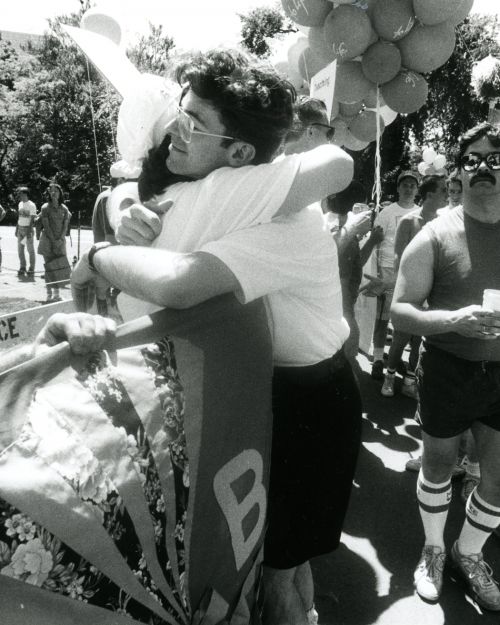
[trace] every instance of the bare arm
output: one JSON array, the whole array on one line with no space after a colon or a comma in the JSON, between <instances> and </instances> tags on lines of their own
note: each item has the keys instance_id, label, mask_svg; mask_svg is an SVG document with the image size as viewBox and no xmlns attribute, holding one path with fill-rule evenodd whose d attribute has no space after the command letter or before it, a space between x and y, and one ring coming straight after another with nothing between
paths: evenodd
<instances>
[{"instance_id":1,"label":"bare arm","mask_svg":"<svg viewBox=\"0 0 500 625\"><path fill-rule=\"evenodd\" d=\"M430 238L425 231L421 231L408 245L403 253L399 269L391 311L391 318L395 328L400 331L422 336L427 336L449 332L454 332L470 338L490 339L495 337L484 333L485 327L495 327L500 326L500 316L497 321L492 311L484 311L480 306L472 305L454 311L444 310L424 310L423 305L431 290L434 278L434 253Z\"/></svg>"},{"instance_id":2,"label":"bare arm","mask_svg":"<svg viewBox=\"0 0 500 625\"><path fill-rule=\"evenodd\" d=\"M411 224L408 220L404 219L399 224L396 230L395 240L394 247L394 270L396 274L398 272L401 259L403 252L411 240Z\"/></svg>"},{"instance_id":3,"label":"bare arm","mask_svg":"<svg viewBox=\"0 0 500 625\"><path fill-rule=\"evenodd\" d=\"M221 294L238 291L239 283L234 275L223 262L214 256L205 252L183 253L172 252L165 250L131 246L111 246L100 250L94 257L94 265L100 277L132 296L163 307L187 308ZM80 309L84 306L79 303L85 301L84 292L89 284L97 275L89 269L87 259L88 253L84 253L72 275L72 288L75 300Z\"/></svg>"},{"instance_id":4,"label":"bare arm","mask_svg":"<svg viewBox=\"0 0 500 625\"><path fill-rule=\"evenodd\" d=\"M303 154L300 167L284 203L277 213L279 215L294 213L315 202L323 199L329 195L339 192L349 185L353 175L353 160L345 151L334 145L329 144L320 146Z\"/></svg>"}]
</instances>

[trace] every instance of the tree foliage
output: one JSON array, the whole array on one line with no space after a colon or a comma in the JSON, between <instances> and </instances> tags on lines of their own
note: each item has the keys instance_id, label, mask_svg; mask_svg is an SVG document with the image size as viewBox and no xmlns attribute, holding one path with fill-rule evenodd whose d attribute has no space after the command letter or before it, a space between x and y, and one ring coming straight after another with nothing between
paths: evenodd
<instances>
[{"instance_id":1,"label":"tree foliage","mask_svg":"<svg viewBox=\"0 0 500 625\"><path fill-rule=\"evenodd\" d=\"M242 23L241 30L241 42L244 48L259 57L268 57L272 51L269 40L291 32L297 32L297 28L289 18L288 19L276 4L276 7L261 7L250 10L246 15L238 14Z\"/></svg>"},{"instance_id":2,"label":"tree foliage","mask_svg":"<svg viewBox=\"0 0 500 625\"><path fill-rule=\"evenodd\" d=\"M426 105L419 112L418 119L411 126L420 145L430 143L437 149L451 157L460 135L468 129L487 118L488 105L479 101L471 85L471 75L473 64L490 54L497 57L500 55L500 47L498 43L499 25L496 17L474 15L456 27L457 41L454 52L446 64L427 76L429 83L429 95Z\"/></svg>"},{"instance_id":3,"label":"tree foliage","mask_svg":"<svg viewBox=\"0 0 500 625\"><path fill-rule=\"evenodd\" d=\"M50 23L50 30L43 38L39 46L30 46L20 55L8 42L0 41L0 203L7 207L15 203L15 189L22 184L30 187L35 202L39 206L45 201L44 192L50 181L55 180L63 187L70 202L69 207L74 214L79 211L83 222L89 222L95 198L103 184L109 183L109 170L112 163L118 159L114 139L120 98L61 29L61 24L78 25L84 11L88 9L90 3L86 0L78 13L57 18ZM160 74L165 71L170 51L174 46L173 40L164 34L161 27L151 27L150 34L142 38L128 53L140 70Z\"/></svg>"},{"instance_id":4,"label":"tree foliage","mask_svg":"<svg viewBox=\"0 0 500 625\"><path fill-rule=\"evenodd\" d=\"M150 23L150 33L146 36L141 36L133 48L128 51L128 56L137 68L143 73L164 74L167 70L169 66L171 54L175 47L174 39L164 33L162 25L156 26Z\"/></svg>"}]
</instances>

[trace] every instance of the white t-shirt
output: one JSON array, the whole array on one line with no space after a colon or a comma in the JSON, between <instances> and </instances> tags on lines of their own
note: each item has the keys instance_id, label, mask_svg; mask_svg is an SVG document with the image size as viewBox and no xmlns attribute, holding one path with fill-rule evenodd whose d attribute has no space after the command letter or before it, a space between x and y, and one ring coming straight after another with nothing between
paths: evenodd
<instances>
[{"instance_id":1,"label":"white t-shirt","mask_svg":"<svg viewBox=\"0 0 500 625\"><path fill-rule=\"evenodd\" d=\"M319 204L314 204L294 215L277 218L270 223L233 233L203 246L201 250L217 257L229 267L240 283L239 299L246 303L264 295L273 339L274 364L278 366L307 366L324 360L339 350L349 334L349 327L342 315L342 298L338 266L337 246L324 223L323 215Z\"/></svg>"},{"instance_id":2,"label":"white t-shirt","mask_svg":"<svg viewBox=\"0 0 500 625\"><path fill-rule=\"evenodd\" d=\"M36 217L36 205L30 200L25 201L27 202L20 201L18 205L18 226L23 226L23 227L31 225L31 217Z\"/></svg>"},{"instance_id":3,"label":"white t-shirt","mask_svg":"<svg viewBox=\"0 0 500 625\"><path fill-rule=\"evenodd\" d=\"M403 208L396 201L382 210L378 215L374 223L375 226L381 226L384 232L384 239L377 247L377 261L378 267L385 267L394 268L394 247L396 231L400 218L405 215L414 210L419 209L419 206L415 204L409 208Z\"/></svg>"},{"instance_id":4,"label":"white t-shirt","mask_svg":"<svg viewBox=\"0 0 500 625\"><path fill-rule=\"evenodd\" d=\"M202 180L172 185L160 199L171 199L175 203L163 217L161 234L152 242L151 247L180 252L193 252L199 250L206 243L216 240L229 233L270 221L284 202L300 166L301 154L294 154L273 163L239 168L221 168L213 172ZM121 294L118 299L118 306L125 321L159 310L158 306Z\"/></svg>"}]
</instances>

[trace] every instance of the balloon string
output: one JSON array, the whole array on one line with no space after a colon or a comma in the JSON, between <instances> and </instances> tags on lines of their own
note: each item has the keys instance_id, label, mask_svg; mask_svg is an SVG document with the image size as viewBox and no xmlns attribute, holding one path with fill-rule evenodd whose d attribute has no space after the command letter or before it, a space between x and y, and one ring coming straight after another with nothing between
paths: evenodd
<instances>
[{"instance_id":1,"label":"balloon string","mask_svg":"<svg viewBox=\"0 0 500 625\"><path fill-rule=\"evenodd\" d=\"M372 193L375 198L376 209L375 210L377 215L380 209L381 193L381 126L380 122L381 116L380 93L379 86L377 83L376 94L376 139L375 162L375 179Z\"/></svg>"},{"instance_id":2,"label":"balloon string","mask_svg":"<svg viewBox=\"0 0 500 625\"><path fill-rule=\"evenodd\" d=\"M88 60L86 56L86 63L88 82L89 86L90 106L92 123L94 143L94 147L96 160L96 164L98 180L99 188L100 192L102 192L102 186L100 173L99 158L98 151L96 130L94 110L93 103L92 88L90 74L90 70Z\"/></svg>"}]
</instances>

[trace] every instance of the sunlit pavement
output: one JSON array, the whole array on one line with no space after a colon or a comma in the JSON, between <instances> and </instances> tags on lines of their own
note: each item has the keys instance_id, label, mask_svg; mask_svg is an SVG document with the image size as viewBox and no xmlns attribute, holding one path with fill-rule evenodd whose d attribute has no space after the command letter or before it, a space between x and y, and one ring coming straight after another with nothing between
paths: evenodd
<instances>
[{"instance_id":1,"label":"sunlit pavement","mask_svg":"<svg viewBox=\"0 0 500 625\"><path fill-rule=\"evenodd\" d=\"M371 364L364 355L358 357L360 367L359 378L364 401L363 440L351 502L341 546L332 554L315 559L313 564L319 625L499 625L500 614L484 612L465 596L461 587L451 580L446 569L442 599L435 605L426 604L413 593L413 570L419 558L423 539L415 494L416 474L405 471L405 464L409 458L418 456L420 451L419 427L414 423L415 401L398 394L392 399L380 396L381 382L373 381L369 375ZM39 305L45 298L44 280L39 277L43 271L43 259L37 255L36 276L32 282L17 277L18 262L16 241L13 227L0 226L3 261L0 276L0 315L2 302L16 298L25 301L23 307ZM459 495L461 481L455 481L451 508L445 538L449 547L457 536L464 517L464 510ZM500 579L500 539L492 536L485 547L485 557ZM93 240L91 230L81 230L80 251L89 248ZM68 240L68 257L71 261L78 251L77 233L73 231L72 244ZM70 298L69 288L60 293L66 299ZM324 475L324 481L335 480L335 476Z\"/></svg>"},{"instance_id":2,"label":"sunlit pavement","mask_svg":"<svg viewBox=\"0 0 500 625\"><path fill-rule=\"evenodd\" d=\"M363 440L354 487L341 545L336 552L313 560L313 568L320 625L491 625L500 623L500 614L484 611L466 597L461 586L450 579L449 571L446 567L443 593L439 602L433 605L426 603L413 593L413 571L419 559L423 537L415 494L417 474L405 471L407 459L420 455L419 427L413 419L417 402L398 393L392 399L380 395L381 383L370 378L371 363L361 354L358 358L361 370L359 376L364 405ZM461 480L454 480L452 502L444 539L449 549L458 536L464 517L464 507L460 498ZM492 565L496 578L500 580L500 539L492 535L484 548L485 559ZM336 477L325 476L325 481Z\"/></svg>"},{"instance_id":3,"label":"sunlit pavement","mask_svg":"<svg viewBox=\"0 0 500 625\"><path fill-rule=\"evenodd\" d=\"M20 266L17 249L17 240L14 233L16 229L12 226L0 226L0 245L2 252L2 269L0 273L0 315L40 306L46 301L46 293L45 282L42 276L44 272L43 257L37 254L35 256L36 261L34 277L18 277L17 272ZM73 229L71 236L66 238L68 259L71 264L81 251L82 252L91 246L93 240L91 229L80 229L80 237L77 230ZM72 296L68 285L60 289L60 296L65 300L70 300ZM29 265L29 259L26 251L26 260ZM35 241L35 252L39 242ZM37 333L33 328L33 336Z\"/></svg>"}]
</instances>

